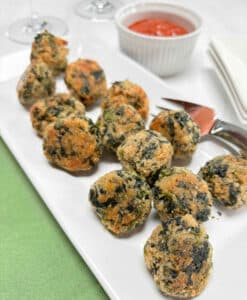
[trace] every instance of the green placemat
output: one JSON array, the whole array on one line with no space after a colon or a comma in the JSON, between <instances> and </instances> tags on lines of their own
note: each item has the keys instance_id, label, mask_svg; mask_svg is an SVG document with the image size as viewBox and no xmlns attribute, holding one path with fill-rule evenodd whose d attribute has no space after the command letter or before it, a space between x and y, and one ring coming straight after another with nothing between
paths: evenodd
<instances>
[{"instance_id":1,"label":"green placemat","mask_svg":"<svg viewBox=\"0 0 247 300\"><path fill-rule=\"evenodd\" d=\"M73 247L54 219L45 205L1 139L0 140L0 300L34 300L39 299L46 300L75 300L83 299L104 300L108 298L99 284L80 256Z\"/></svg>"}]
</instances>

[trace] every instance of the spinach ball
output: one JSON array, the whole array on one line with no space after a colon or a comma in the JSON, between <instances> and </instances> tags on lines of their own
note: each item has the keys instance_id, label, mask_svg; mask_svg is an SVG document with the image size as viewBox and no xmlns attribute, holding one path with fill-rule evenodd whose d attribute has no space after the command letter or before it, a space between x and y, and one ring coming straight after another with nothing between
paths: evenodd
<instances>
[{"instance_id":1,"label":"spinach ball","mask_svg":"<svg viewBox=\"0 0 247 300\"><path fill-rule=\"evenodd\" d=\"M84 114L85 108L83 104L72 96L68 94L63 93L59 93L49 97L43 98L39 100L33 104L30 111L30 115L32 123L33 128L37 131L38 135L42 137L45 130L48 125L53 122L58 118L65 118L73 114L78 113Z\"/></svg>"},{"instance_id":2,"label":"spinach ball","mask_svg":"<svg viewBox=\"0 0 247 300\"><path fill-rule=\"evenodd\" d=\"M199 175L208 183L209 189L212 194L214 200L227 208L239 208L247 205L247 159L241 156L226 155L216 157L205 164L206 165L200 169Z\"/></svg>"},{"instance_id":3,"label":"spinach ball","mask_svg":"<svg viewBox=\"0 0 247 300\"><path fill-rule=\"evenodd\" d=\"M188 113L182 110L180 111L164 110L157 115L152 121L150 125L150 129L155 130L159 132L170 141L174 149L174 158L176 159L185 160L191 158L196 149L197 144L199 143L200 137L200 129L196 123L192 119Z\"/></svg>"},{"instance_id":4,"label":"spinach ball","mask_svg":"<svg viewBox=\"0 0 247 300\"><path fill-rule=\"evenodd\" d=\"M145 127L144 121L141 116L132 106L125 104L120 105L105 109L102 113L98 120L97 124L100 130L102 137L103 144L106 149L116 152L118 147L129 135L144 129Z\"/></svg>"},{"instance_id":5,"label":"spinach ball","mask_svg":"<svg viewBox=\"0 0 247 300\"><path fill-rule=\"evenodd\" d=\"M55 80L52 71L49 69L48 65L41 61L37 61L30 64L24 72L17 84L17 95L21 103L26 106L29 106L39 99L53 95L55 91Z\"/></svg>"},{"instance_id":6,"label":"spinach ball","mask_svg":"<svg viewBox=\"0 0 247 300\"><path fill-rule=\"evenodd\" d=\"M87 106L93 104L97 100L101 98L105 95L107 87L106 79L105 74L102 68L96 61L87 59L79 59L67 65L65 73L65 77L64 79L66 84L68 88L74 96L80 100L83 104Z\"/></svg>"},{"instance_id":7,"label":"spinach ball","mask_svg":"<svg viewBox=\"0 0 247 300\"><path fill-rule=\"evenodd\" d=\"M162 168L159 174L159 179L155 182L153 190L154 194L154 205L161 220L165 221L178 216L182 216L186 214L191 214L197 221L202 222L207 221L210 214L212 203L212 198L206 182L199 176L192 173L189 169L178 167L173 167L171 168Z\"/></svg>"},{"instance_id":8,"label":"spinach ball","mask_svg":"<svg viewBox=\"0 0 247 300\"><path fill-rule=\"evenodd\" d=\"M194 218L190 215L186 215L182 217L177 217L161 224L156 227L147 241L144 248L144 257L147 267L150 271L157 286L165 295L178 298L191 298L199 295L203 290L207 284L212 266L212 247L209 242L204 228L198 224Z\"/></svg>"},{"instance_id":9,"label":"spinach ball","mask_svg":"<svg viewBox=\"0 0 247 300\"><path fill-rule=\"evenodd\" d=\"M138 132L130 135L129 135L122 144L118 147L117 152L118 158L125 169L134 170L141 175L146 178L149 183L153 176L161 167L166 166L170 166L173 153L173 149L170 143L166 138L162 136L157 132L149 130L142 130Z\"/></svg>"},{"instance_id":10,"label":"spinach ball","mask_svg":"<svg viewBox=\"0 0 247 300\"><path fill-rule=\"evenodd\" d=\"M89 170L99 161L102 153L101 137L98 129L92 121L84 115L71 115L70 117L58 119L46 127L44 134L44 138L43 145L44 153L49 161L55 165L70 172L75 172Z\"/></svg>"},{"instance_id":11,"label":"spinach ball","mask_svg":"<svg viewBox=\"0 0 247 300\"><path fill-rule=\"evenodd\" d=\"M131 232L137 227L145 222L149 214L151 209L152 193L148 185L143 178L133 172L122 170L115 171L112 171L99 178L91 187L89 195L89 199L95 210L95 211L104 227L112 233L118 236L125 235Z\"/></svg>"},{"instance_id":12,"label":"spinach ball","mask_svg":"<svg viewBox=\"0 0 247 300\"><path fill-rule=\"evenodd\" d=\"M145 92L139 85L128 80L123 80L125 81L120 81L114 82L107 92L107 96L103 99L102 103L102 107L103 109L111 107L115 105L126 104L128 104L134 107L140 114L143 118L143 119L147 119L149 110L149 100L146 93Z\"/></svg>"}]
</instances>

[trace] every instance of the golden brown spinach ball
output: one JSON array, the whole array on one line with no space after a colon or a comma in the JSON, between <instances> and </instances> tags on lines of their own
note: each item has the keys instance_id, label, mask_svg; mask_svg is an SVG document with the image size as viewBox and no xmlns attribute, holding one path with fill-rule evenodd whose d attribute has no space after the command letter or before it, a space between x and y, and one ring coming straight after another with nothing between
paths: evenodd
<instances>
[{"instance_id":1,"label":"golden brown spinach ball","mask_svg":"<svg viewBox=\"0 0 247 300\"><path fill-rule=\"evenodd\" d=\"M43 147L45 155L50 162L63 169L73 172L82 171L91 169L100 159L102 152L101 137L98 129L88 117L87 119L84 115L79 116L72 116L62 119L58 119L54 122L48 125L44 133L44 140Z\"/></svg>"},{"instance_id":2,"label":"golden brown spinach ball","mask_svg":"<svg viewBox=\"0 0 247 300\"><path fill-rule=\"evenodd\" d=\"M105 109L102 113L97 123L99 127L102 137L103 144L105 148L114 152L116 151L118 146L124 141L127 136L131 134L141 130L145 128L144 122L142 118L138 112L130 105L124 104L110 108Z\"/></svg>"},{"instance_id":3,"label":"golden brown spinach ball","mask_svg":"<svg viewBox=\"0 0 247 300\"><path fill-rule=\"evenodd\" d=\"M152 121L150 125L150 129L155 130L159 132L169 140L173 146L174 150L174 158L179 159L185 159L190 158L196 149L197 144L199 143L200 137L200 130L198 126L192 119L188 113L184 111L180 111L164 110L157 115Z\"/></svg>"},{"instance_id":4,"label":"golden brown spinach ball","mask_svg":"<svg viewBox=\"0 0 247 300\"><path fill-rule=\"evenodd\" d=\"M181 167L174 167L172 168L162 168L159 174L159 179L155 183L153 190L154 194L154 205L161 220L165 221L178 216L182 216L186 214L190 214L200 222L208 220L212 204L212 198L206 182L198 176L194 174L189 170Z\"/></svg>"},{"instance_id":5,"label":"golden brown spinach ball","mask_svg":"<svg viewBox=\"0 0 247 300\"><path fill-rule=\"evenodd\" d=\"M114 82L107 92L107 97L103 99L102 106L103 109L111 107L114 105L124 104L128 104L133 106L140 114L144 119L147 119L149 110L149 100L144 90L138 85L128 80L124 80L126 81L120 81Z\"/></svg>"},{"instance_id":6,"label":"golden brown spinach ball","mask_svg":"<svg viewBox=\"0 0 247 300\"><path fill-rule=\"evenodd\" d=\"M149 130L142 130L138 132L130 135L129 135L122 144L118 147L117 152L117 156L124 168L131 170L131 168L149 180L162 166L170 166L171 161L173 153L173 149L170 143L166 138L162 136L157 132Z\"/></svg>"},{"instance_id":7,"label":"golden brown spinach ball","mask_svg":"<svg viewBox=\"0 0 247 300\"><path fill-rule=\"evenodd\" d=\"M65 76L65 82L70 91L81 101L86 105L90 105L105 95L107 87L105 74L103 70L99 64L95 61L87 59L79 59L74 62L69 64L66 69Z\"/></svg>"},{"instance_id":8,"label":"golden brown spinach ball","mask_svg":"<svg viewBox=\"0 0 247 300\"><path fill-rule=\"evenodd\" d=\"M152 193L149 186L144 180L144 179L135 173L123 170L118 170L116 171L112 171L99 178L93 185L90 190L89 199L96 211L96 213L100 219L101 223L111 232L116 235L122 235L130 233L134 229L145 221L151 210Z\"/></svg>"},{"instance_id":9,"label":"golden brown spinach ball","mask_svg":"<svg viewBox=\"0 0 247 300\"><path fill-rule=\"evenodd\" d=\"M72 96L68 94L63 93L59 93L49 97L41 99L34 103L30 111L30 115L33 127L42 138L45 129L46 129L47 125L56 120L56 118L64 118L76 113L80 113L81 114L85 112L85 108L83 104Z\"/></svg>"},{"instance_id":10,"label":"golden brown spinach ball","mask_svg":"<svg viewBox=\"0 0 247 300\"><path fill-rule=\"evenodd\" d=\"M208 183L209 189L212 194L214 200L224 206L228 208L238 208L247 205L247 161L244 157L238 156L226 155L224 156L219 156L207 162L205 166L200 169L199 175Z\"/></svg>"},{"instance_id":11,"label":"golden brown spinach ball","mask_svg":"<svg viewBox=\"0 0 247 300\"><path fill-rule=\"evenodd\" d=\"M52 73L49 68L48 65L40 61L38 61L29 65L21 77L17 85L17 94L19 99L22 104L28 106L32 104L37 100L44 97L51 96L55 91L55 80L53 77Z\"/></svg>"},{"instance_id":12,"label":"golden brown spinach ball","mask_svg":"<svg viewBox=\"0 0 247 300\"><path fill-rule=\"evenodd\" d=\"M31 61L35 61L40 60L47 64L54 75L57 75L65 70L67 63L68 48L66 48L67 43L68 42L58 37L57 37L45 30L44 32L39 34L34 38L34 42L32 44Z\"/></svg>"},{"instance_id":13,"label":"golden brown spinach ball","mask_svg":"<svg viewBox=\"0 0 247 300\"><path fill-rule=\"evenodd\" d=\"M147 241L144 248L144 254L145 262L153 277L156 284L163 293L168 296L180 298L191 298L199 295L205 287L208 281L212 264L212 247L209 242L204 228L198 224L194 218L190 215L185 216L172 219L157 226Z\"/></svg>"}]
</instances>

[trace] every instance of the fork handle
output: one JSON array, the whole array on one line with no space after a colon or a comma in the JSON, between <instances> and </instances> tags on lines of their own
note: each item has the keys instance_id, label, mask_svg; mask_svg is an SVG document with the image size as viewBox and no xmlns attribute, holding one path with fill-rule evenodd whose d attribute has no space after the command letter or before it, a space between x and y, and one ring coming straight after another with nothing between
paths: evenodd
<instances>
[{"instance_id":1,"label":"fork handle","mask_svg":"<svg viewBox=\"0 0 247 300\"><path fill-rule=\"evenodd\" d=\"M241 149L244 155L247 155L247 130L240 127L227 122L216 119L215 123L212 129L211 128L210 134L212 134L216 136L218 136L236 145Z\"/></svg>"}]
</instances>

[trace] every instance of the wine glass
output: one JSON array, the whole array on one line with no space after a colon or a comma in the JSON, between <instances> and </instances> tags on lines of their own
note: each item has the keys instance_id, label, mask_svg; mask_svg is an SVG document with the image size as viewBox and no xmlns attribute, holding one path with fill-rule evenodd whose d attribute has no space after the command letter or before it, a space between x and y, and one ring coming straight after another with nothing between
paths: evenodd
<instances>
[{"instance_id":1,"label":"wine glass","mask_svg":"<svg viewBox=\"0 0 247 300\"><path fill-rule=\"evenodd\" d=\"M116 0L81 0L77 5L75 9L76 14L82 17L94 20L103 20L112 19L117 9L121 6L121 2Z\"/></svg>"},{"instance_id":2,"label":"wine glass","mask_svg":"<svg viewBox=\"0 0 247 300\"><path fill-rule=\"evenodd\" d=\"M54 35L61 36L67 33L68 29L66 23L62 20L56 17L50 16L39 16L33 9L33 4L32 0L29 0L30 10L30 17L20 19L11 24L8 29L7 34L10 39L16 42L24 44L30 44L33 40L36 35L46 29Z\"/></svg>"}]
</instances>

